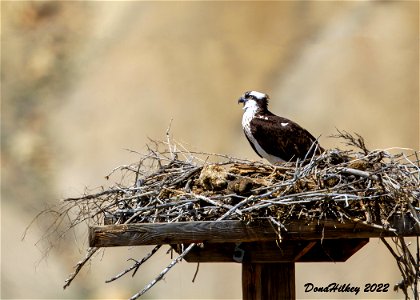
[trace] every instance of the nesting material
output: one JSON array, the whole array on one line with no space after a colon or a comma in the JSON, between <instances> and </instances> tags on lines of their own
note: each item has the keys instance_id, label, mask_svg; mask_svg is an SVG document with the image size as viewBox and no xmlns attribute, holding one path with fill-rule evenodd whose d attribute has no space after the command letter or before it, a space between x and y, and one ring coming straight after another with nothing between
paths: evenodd
<instances>
[{"instance_id":1,"label":"nesting material","mask_svg":"<svg viewBox=\"0 0 420 300\"><path fill-rule=\"evenodd\" d=\"M280 223L284 223L291 219L303 219L309 221L316 219L333 219L341 222L356 221L386 228L392 228L390 221L397 214L417 217L420 195L420 173L418 152L394 154L382 150L368 151L360 137L355 138L349 135L341 135L343 140L354 147L350 150L329 150L304 162L294 162L272 165L265 163L171 149L150 149L149 153L140 157L140 162L115 169L111 175L115 176L117 171L121 172L123 180L119 183L96 193L88 194L79 198L66 199L65 203L73 205L73 209L79 209L80 219L90 218L91 223L98 225L103 224L211 221L216 220L234 208L227 219L249 221L261 219L275 220ZM162 143L156 143L157 148L169 145ZM210 163L210 157L219 161Z\"/></svg>"},{"instance_id":2,"label":"nesting material","mask_svg":"<svg viewBox=\"0 0 420 300\"><path fill-rule=\"evenodd\" d=\"M416 226L420 225L418 217L420 198L420 171L419 152L411 150L396 154L383 150L369 151L360 136L339 132L338 137L349 150L332 149L304 161L292 162L273 165L215 154L191 152L169 139L165 142L152 142L145 154L138 154L138 162L116 168L105 178L117 178L118 182L96 192L88 192L81 197L65 199L57 210L61 219L71 216L69 228L87 222L92 225L135 223L162 223L228 220L241 220L248 223L257 220L269 220L278 228L289 221L298 219L305 221L332 219L341 222L360 222L378 228L393 229L392 218L397 215L408 216ZM414 259L402 238L393 240L398 247L394 252L387 242L383 240L396 259L403 276L399 287L406 293L408 287L418 280ZM78 263L75 271L66 282L67 287L80 269L97 249L90 248L85 259ZM159 280L186 253L184 252L167 267L146 290ZM130 268L116 276L113 280L139 267L135 264ZM145 291L132 296L134 300ZM193 243L187 249L194 247Z\"/></svg>"}]
</instances>

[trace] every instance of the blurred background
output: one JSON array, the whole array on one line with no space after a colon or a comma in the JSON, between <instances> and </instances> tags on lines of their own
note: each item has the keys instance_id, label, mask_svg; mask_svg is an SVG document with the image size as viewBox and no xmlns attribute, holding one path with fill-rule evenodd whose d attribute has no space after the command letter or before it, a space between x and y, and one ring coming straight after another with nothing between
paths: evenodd
<instances>
[{"instance_id":1,"label":"blurred background","mask_svg":"<svg viewBox=\"0 0 420 300\"><path fill-rule=\"evenodd\" d=\"M191 2L1 1L1 77L2 89L1 132L1 251L1 298L78 298L127 298L139 290L171 261L164 253L145 264L133 279L129 276L109 284L103 282L128 266L127 257L141 258L151 247L114 248L98 254L66 291L62 290L63 282L87 248L86 226L78 233L68 235L49 252L49 243L40 240L47 222L35 222L22 241L24 231L36 214L63 198L82 194L85 189L109 184L104 178L114 167L136 161L136 156L123 149L143 151L149 138L162 139L172 118L172 135L189 149L221 153L244 158L258 159L244 137L241 126L242 109L236 101L245 90L257 90L269 93L271 112L293 119L319 138L323 147L341 147L337 140L328 138L337 128L361 134L371 149L397 147L419 148L419 5L417 1L386 1L206 2ZM396 264L386 248L378 240L372 239L369 244L344 263L297 264L296 287L298 299L331 298L354 298L354 295L305 293L303 286L307 281L322 286L334 282L363 286L367 283L396 283L401 279ZM241 295L241 267L236 264L202 264L195 283L191 283L196 266L182 262L146 295L144 299L239 299ZM404 299L403 294L390 291L384 294L359 294L356 299L371 298Z\"/></svg>"}]
</instances>

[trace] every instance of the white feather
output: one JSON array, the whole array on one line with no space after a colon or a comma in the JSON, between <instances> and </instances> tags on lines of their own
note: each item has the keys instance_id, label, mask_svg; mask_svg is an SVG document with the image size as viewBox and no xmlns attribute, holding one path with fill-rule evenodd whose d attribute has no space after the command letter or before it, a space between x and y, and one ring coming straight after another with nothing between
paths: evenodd
<instances>
[{"instance_id":1,"label":"white feather","mask_svg":"<svg viewBox=\"0 0 420 300\"><path fill-rule=\"evenodd\" d=\"M252 91L248 94L255 97L258 99L262 99L266 97L267 97L267 95L263 93L256 91Z\"/></svg>"}]
</instances>

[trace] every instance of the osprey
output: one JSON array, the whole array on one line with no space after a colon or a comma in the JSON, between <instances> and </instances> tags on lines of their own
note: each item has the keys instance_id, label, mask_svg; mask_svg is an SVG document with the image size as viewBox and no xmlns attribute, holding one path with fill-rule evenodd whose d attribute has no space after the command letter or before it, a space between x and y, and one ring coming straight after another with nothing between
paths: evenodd
<instances>
[{"instance_id":1,"label":"osprey","mask_svg":"<svg viewBox=\"0 0 420 300\"><path fill-rule=\"evenodd\" d=\"M316 139L306 130L294 122L285 118L275 115L268 110L269 95L255 91L247 91L238 101L238 103L243 103L244 114L242 120L242 125L245 135L253 149L259 156L265 158L272 164L280 162L301 160L312 157L315 154L320 154L323 150L319 145Z\"/></svg>"}]
</instances>

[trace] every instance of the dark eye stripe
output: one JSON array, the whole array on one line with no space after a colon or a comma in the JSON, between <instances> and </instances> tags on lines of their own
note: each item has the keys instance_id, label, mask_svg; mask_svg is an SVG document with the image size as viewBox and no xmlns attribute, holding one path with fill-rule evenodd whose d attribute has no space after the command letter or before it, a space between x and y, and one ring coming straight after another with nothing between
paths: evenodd
<instances>
[{"instance_id":1,"label":"dark eye stripe","mask_svg":"<svg viewBox=\"0 0 420 300\"><path fill-rule=\"evenodd\" d=\"M246 93L245 91L244 98L251 99L256 101L268 99L266 97L262 98L258 98L258 97L252 94L251 95L252 91L247 91Z\"/></svg>"},{"instance_id":2,"label":"dark eye stripe","mask_svg":"<svg viewBox=\"0 0 420 300\"><path fill-rule=\"evenodd\" d=\"M252 92L246 92L245 94L245 98L254 99L252 100L257 100L257 98L253 95L249 94Z\"/></svg>"}]
</instances>

